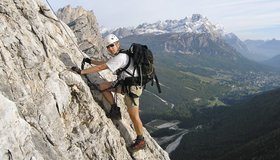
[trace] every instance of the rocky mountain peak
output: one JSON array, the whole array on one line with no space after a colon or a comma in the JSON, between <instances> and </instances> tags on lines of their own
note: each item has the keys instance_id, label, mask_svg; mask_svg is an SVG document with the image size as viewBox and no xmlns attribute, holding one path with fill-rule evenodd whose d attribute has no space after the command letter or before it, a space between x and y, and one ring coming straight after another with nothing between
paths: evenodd
<instances>
[{"instance_id":1,"label":"rocky mountain peak","mask_svg":"<svg viewBox=\"0 0 280 160\"><path fill-rule=\"evenodd\" d=\"M59 9L56 14L60 19L64 19L63 20L67 25L70 21L71 22L75 20L79 17L83 15L89 15L95 18L93 12L94 11L88 11L84 9L80 6L78 6L75 8L71 7L71 5L66 5L68 6Z\"/></svg>"},{"instance_id":2,"label":"rocky mountain peak","mask_svg":"<svg viewBox=\"0 0 280 160\"><path fill-rule=\"evenodd\" d=\"M62 8L57 11L57 17L69 26L73 31L77 38L79 48L89 56L92 57L103 59L108 57L109 56L103 53L107 53L106 52L101 35L100 33L98 24L95 16L93 11L88 11L79 6L75 8L73 8L69 5L63 8Z\"/></svg>"},{"instance_id":3,"label":"rocky mountain peak","mask_svg":"<svg viewBox=\"0 0 280 160\"><path fill-rule=\"evenodd\" d=\"M191 18L192 22L196 22L204 18L201 14L193 14Z\"/></svg>"},{"instance_id":4,"label":"rocky mountain peak","mask_svg":"<svg viewBox=\"0 0 280 160\"><path fill-rule=\"evenodd\" d=\"M69 68L76 65L80 66L81 61L84 57L84 53L75 44L78 39L70 28L56 17L45 3L45 1L39 0L23 0L19 1L5 0L1 0L0 5L0 97L0 137L1 141L0 146L0 160L7 160L13 159L64 160L119 159L125 160L136 159L169 159L168 154L154 141L146 130L144 135L147 142L148 147L134 154L130 154L126 148L136 136L131 126L131 122L128 115L124 104L119 98L118 102L122 109L123 117L122 121L113 121L107 118L105 113L108 109L108 105L102 101L101 94L95 90L90 89L83 77L72 72ZM114 78L110 72L106 71L101 73L92 75L95 81L102 81ZM77 16L73 15L69 20L69 22L79 18L82 15ZM79 14L84 11L78 11Z\"/></svg>"}]
</instances>

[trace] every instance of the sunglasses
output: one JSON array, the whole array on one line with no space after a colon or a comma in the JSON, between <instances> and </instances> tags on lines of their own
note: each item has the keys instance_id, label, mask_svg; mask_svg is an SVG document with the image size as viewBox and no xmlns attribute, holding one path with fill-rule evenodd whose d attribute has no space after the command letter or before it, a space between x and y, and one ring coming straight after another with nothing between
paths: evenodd
<instances>
[{"instance_id":1,"label":"sunglasses","mask_svg":"<svg viewBox=\"0 0 280 160\"><path fill-rule=\"evenodd\" d=\"M105 47L107 48L108 49L115 46L115 44L111 44Z\"/></svg>"}]
</instances>

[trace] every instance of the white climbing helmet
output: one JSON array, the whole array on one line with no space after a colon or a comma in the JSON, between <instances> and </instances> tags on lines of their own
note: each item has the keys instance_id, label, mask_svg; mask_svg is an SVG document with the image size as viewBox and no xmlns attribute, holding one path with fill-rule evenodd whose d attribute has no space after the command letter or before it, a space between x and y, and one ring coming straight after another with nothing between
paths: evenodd
<instances>
[{"instance_id":1,"label":"white climbing helmet","mask_svg":"<svg viewBox=\"0 0 280 160\"><path fill-rule=\"evenodd\" d=\"M105 45L107 46L116 42L120 40L117 38L118 37L113 34L110 34L106 36L104 40L105 41Z\"/></svg>"}]
</instances>

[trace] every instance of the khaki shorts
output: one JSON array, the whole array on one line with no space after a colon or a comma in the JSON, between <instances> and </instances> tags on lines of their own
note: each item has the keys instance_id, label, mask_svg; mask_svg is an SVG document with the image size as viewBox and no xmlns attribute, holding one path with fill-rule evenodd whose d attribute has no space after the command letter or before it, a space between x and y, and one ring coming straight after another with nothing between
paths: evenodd
<instances>
[{"instance_id":1,"label":"khaki shorts","mask_svg":"<svg viewBox=\"0 0 280 160\"><path fill-rule=\"evenodd\" d=\"M132 98L128 95L130 94L126 93L125 92L124 101L128 108L129 107L139 107L139 100L143 90L143 87L139 86L131 86L130 88L130 92L131 92L139 97L135 98L134 99L135 105L132 100Z\"/></svg>"}]
</instances>

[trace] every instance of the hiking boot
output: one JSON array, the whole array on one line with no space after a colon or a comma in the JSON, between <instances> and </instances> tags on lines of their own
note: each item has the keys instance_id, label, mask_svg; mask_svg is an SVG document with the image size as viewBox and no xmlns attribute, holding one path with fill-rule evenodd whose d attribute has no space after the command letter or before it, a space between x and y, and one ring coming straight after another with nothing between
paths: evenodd
<instances>
[{"instance_id":1,"label":"hiking boot","mask_svg":"<svg viewBox=\"0 0 280 160\"><path fill-rule=\"evenodd\" d=\"M136 141L131 145L129 147L129 151L131 152L135 152L139 150L144 149L146 147L146 143L144 139L145 138L140 139L136 138L137 139L133 141Z\"/></svg>"},{"instance_id":2,"label":"hiking boot","mask_svg":"<svg viewBox=\"0 0 280 160\"><path fill-rule=\"evenodd\" d=\"M115 106L117 105L112 105L112 106L109 113L108 112L107 117L112 119L119 120L121 119L121 116L120 107Z\"/></svg>"}]
</instances>

